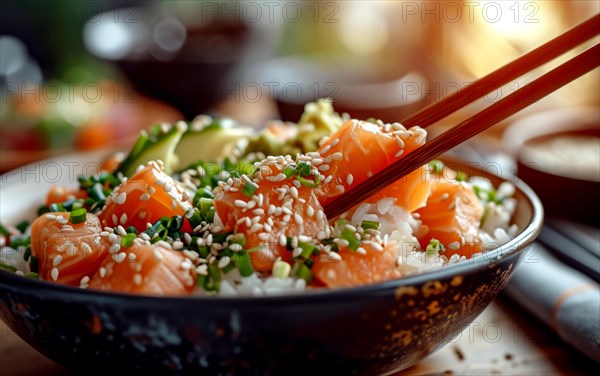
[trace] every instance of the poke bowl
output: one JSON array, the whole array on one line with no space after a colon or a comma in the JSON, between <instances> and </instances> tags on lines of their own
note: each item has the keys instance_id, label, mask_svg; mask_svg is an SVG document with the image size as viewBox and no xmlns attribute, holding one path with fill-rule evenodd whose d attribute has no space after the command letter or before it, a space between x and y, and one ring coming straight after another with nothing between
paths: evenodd
<instances>
[{"instance_id":1,"label":"poke bowl","mask_svg":"<svg viewBox=\"0 0 600 376\"><path fill-rule=\"evenodd\" d=\"M96 373L113 372L195 374L321 374L332 372L339 374L389 374L407 368L450 341L470 324L503 288L540 230L543 216L541 204L533 191L521 181L515 181L512 196L514 202L511 223L517 230L511 232L511 239L445 266L356 286L328 288L323 285L297 292L287 291L259 296L248 294L196 294L181 296L163 296L88 288L89 277L77 287L23 276L0 270L0 318L21 338L50 359L72 370ZM1 219L3 223L16 223L34 211L55 184L76 186L78 173L89 174L109 152L93 152L61 157L25 167L3 176L1 191ZM467 161L446 156L439 161L453 169L486 179L494 186L500 186L506 180L474 166Z\"/></svg>"}]
</instances>

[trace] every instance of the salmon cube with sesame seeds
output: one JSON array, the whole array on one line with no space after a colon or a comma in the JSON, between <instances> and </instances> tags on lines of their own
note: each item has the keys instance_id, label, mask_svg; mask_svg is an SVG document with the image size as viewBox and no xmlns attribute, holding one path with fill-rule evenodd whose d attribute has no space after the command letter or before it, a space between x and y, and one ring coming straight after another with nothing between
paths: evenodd
<instances>
[{"instance_id":1,"label":"salmon cube with sesame seeds","mask_svg":"<svg viewBox=\"0 0 600 376\"><path fill-rule=\"evenodd\" d=\"M131 246L122 248L117 252L107 255L89 282L89 288L100 290L166 296L191 294L195 286L196 280L195 268L192 263L182 252L178 252L159 245L153 245L143 241L136 241Z\"/></svg>"},{"instance_id":2,"label":"salmon cube with sesame seeds","mask_svg":"<svg viewBox=\"0 0 600 376\"><path fill-rule=\"evenodd\" d=\"M39 275L41 279L76 286L85 285L85 278L93 275L107 254L111 243L107 237L101 236L102 229L99 219L93 214L87 213L83 221L74 224L70 219L70 213L60 212L43 214L35 220L31 227L31 248L32 256L38 259Z\"/></svg>"},{"instance_id":3,"label":"salmon cube with sesame seeds","mask_svg":"<svg viewBox=\"0 0 600 376\"><path fill-rule=\"evenodd\" d=\"M130 178L115 188L110 196L106 199L106 203L99 216L103 226L116 227L120 225L125 228L133 226L140 232L146 230L147 223L154 223L162 217L171 217L177 215L184 216L187 210L191 209L192 205L184 188L170 176L165 173L159 163L152 161L145 166L141 168ZM184 230L192 230L187 220L184 223Z\"/></svg>"}]
</instances>

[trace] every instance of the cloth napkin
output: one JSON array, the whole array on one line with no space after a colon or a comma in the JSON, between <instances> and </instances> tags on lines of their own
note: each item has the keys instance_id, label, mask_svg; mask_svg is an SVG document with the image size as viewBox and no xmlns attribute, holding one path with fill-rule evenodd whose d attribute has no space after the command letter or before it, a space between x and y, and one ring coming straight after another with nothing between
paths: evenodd
<instances>
[{"instance_id":1,"label":"cloth napkin","mask_svg":"<svg viewBox=\"0 0 600 376\"><path fill-rule=\"evenodd\" d=\"M509 296L552 328L562 339L590 357L600 364L600 285L590 278L578 271L569 267L557 259L539 243L534 243L522 262L516 269L505 290Z\"/></svg>"}]
</instances>

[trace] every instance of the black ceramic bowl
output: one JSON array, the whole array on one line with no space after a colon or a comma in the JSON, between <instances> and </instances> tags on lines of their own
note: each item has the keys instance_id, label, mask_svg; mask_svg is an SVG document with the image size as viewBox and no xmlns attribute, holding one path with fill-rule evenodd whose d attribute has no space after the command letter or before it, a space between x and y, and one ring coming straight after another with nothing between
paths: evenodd
<instances>
[{"instance_id":1,"label":"black ceramic bowl","mask_svg":"<svg viewBox=\"0 0 600 376\"><path fill-rule=\"evenodd\" d=\"M207 110L228 96L233 96L245 71L253 69L257 64L270 56L280 34L280 22L263 17L252 19L244 6L235 3L181 2L159 3L139 7L117 9L96 15L89 20L84 29L84 42L91 54L115 66L137 91L175 106L189 119Z\"/></svg>"},{"instance_id":2,"label":"black ceramic bowl","mask_svg":"<svg viewBox=\"0 0 600 376\"><path fill-rule=\"evenodd\" d=\"M516 182L518 204L514 221L522 230L514 240L483 255L453 266L405 278L357 288L312 291L304 294L278 297L242 298L159 298L83 290L24 278L0 270L0 316L13 331L47 357L68 368L81 372L208 374L369 374L388 374L410 366L453 339L480 313L501 290L540 229L543 215L541 204L531 189L521 182ZM32 174L17 174L2 185L2 205L13 199L15 194L28 195L28 189L44 190L39 184L32 186L20 178L33 179ZM501 179L469 167L465 171L489 177L496 185ZM86 156L75 156L72 160L85 161ZM2 221L10 216L4 209Z\"/></svg>"}]
</instances>

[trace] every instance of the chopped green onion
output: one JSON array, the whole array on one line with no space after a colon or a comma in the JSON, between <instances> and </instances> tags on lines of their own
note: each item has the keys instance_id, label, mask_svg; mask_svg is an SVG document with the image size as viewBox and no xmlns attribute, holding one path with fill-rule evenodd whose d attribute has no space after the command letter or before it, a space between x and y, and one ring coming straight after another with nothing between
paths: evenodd
<instances>
[{"instance_id":1,"label":"chopped green onion","mask_svg":"<svg viewBox=\"0 0 600 376\"><path fill-rule=\"evenodd\" d=\"M39 274L35 272L29 272L24 275L26 278L33 279L39 279Z\"/></svg>"},{"instance_id":2,"label":"chopped green onion","mask_svg":"<svg viewBox=\"0 0 600 376\"><path fill-rule=\"evenodd\" d=\"M461 182L466 182L468 179L468 175L463 171L457 171L457 173L455 179L456 181Z\"/></svg>"},{"instance_id":3,"label":"chopped green onion","mask_svg":"<svg viewBox=\"0 0 600 376\"><path fill-rule=\"evenodd\" d=\"M10 233L6 227L4 227L1 223L0 226L0 234L6 237L7 237L11 234Z\"/></svg>"},{"instance_id":4,"label":"chopped green onion","mask_svg":"<svg viewBox=\"0 0 600 376\"><path fill-rule=\"evenodd\" d=\"M87 218L87 210L84 208L80 208L71 212L69 217L69 221L73 224L77 224L85 222Z\"/></svg>"},{"instance_id":5,"label":"chopped green onion","mask_svg":"<svg viewBox=\"0 0 600 376\"><path fill-rule=\"evenodd\" d=\"M27 247L23 255L23 260L27 262L30 259L31 255L31 248L29 247Z\"/></svg>"},{"instance_id":6,"label":"chopped green onion","mask_svg":"<svg viewBox=\"0 0 600 376\"><path fill-rule=\"evenodd\" d=\"M365 230L371 229L374 230L378 230L380 225L381 224L377 221L373 221L363 220L361 223L361 227Z\"/></svg>"},{"instance_id":7,"label":"chopped green onion","mask_svg":"<svg viewBox=\"0 0 600 376\"><path fill-rule=\"evenodd\" d=\"M316 247L310 243L302 242L298 241L298 247L302 249L302 252L300 256L303 259L308 259L312 254Z\"/></svg>"},{"instance_id":8,"label":"chopped green onion","mask_svg":"<svg viewBox=\"0 0 600 376\"><path fill-rule=\"evenodd\" d=\"M29 222L27 221L22 221L22 222L15 226L19 231L21 233L25 233L26 230L29 226Z\"/></svg>"},{"instance_id":9,"label":"chopped green onion","mask_svg":"<svg viewBox=\"0 0 600 376\"><path fill-rule=\"evenodd\" d=\"M377 122L377 119L376 119L372 117L369 118L364 121L374 124L378 123Z\"/></svg>"},{"instance_id":10,"label":"chopped green onion","mask_svg":"<svg viewBox=\"0 0 600 376\"><path fill-rule=\"evenodd\" d=\"M242 246L243 248L246 244L246 238L244 234L242 233L238 233L230 236L228 240L229 244L238 244Z\"/></svg>"},{"instance_id":11,"label":"chopped green onion","mask_svg":"<svg viewBox=\"0 0 600 376\"><path fill-rule=\"evenodd\" d=\"M316 188L320 185L319 177L315 175L314 180L310 180L303 177L297 177L297 180L304 186L306 186L312 188Z\"/></svg>"},{"instance_id":12,"label":"chopped green onion","mask_svg":"<svg viewBox=\"0 0 600 376\"><path fill-rule=\"evenodd\" d=\"M97 201L102 201L106 199L106 195L104 193L102 185L98 183L95 183L88 191L89 197Z\"/></svg>"},{"instance_id":13,"label":"chopped green onion","mask_svg":"<svg viewBox=\"0 0 600 376\"><path fill-rule=\"evenodd\" d=\"M192 227L192 228L196 228L199 224L200 225L203 220L202 217L200 210L197 208L192 208L187 211L186 210L185 216L188 220Z\"/></svg>"},{"instance_id":14,"label":"chopped green onion","mask_svg":"<svg viewBox=\"0 0 600 376\"><path fill-rule=\"evenodd\" d=\"M137 237L137 235L133 233L128 233L121 238L121 246L124 247L129 247L133 245L134 241Z\"/></svg>"},{"instance_id":15,"label":"chopped green onion","mask_svg":"<svg viewBox=\"0 0 600 376\"><path fill-rule=\"evenodd\" d=\"M288 166L287 166L283 169L282 173L287 177L285 178L289 178L295 174L297 172L294 169Z\"/></svg>"},{"instance_id":16,"label":"chopped green onion","mask_svg":"<svg viewBox=\"0 0 600 376\"><path fill-rule=\"evenodd\" d=\"M434 238L433 237L430 241L430 242L426 248L426 254L429 255L437 255L441 252L445 252L445 248L442 243L438 240Z\"/></svg>"},{"instance_id":17,"label":"chopped green onion","mask_svg":"<svg viewBox=\"0 0 600 376\"><path fill-rule=\"evenodd\" d=\"M54 203L50 205L49 208L51 212L65 212L67 211L62 204L63 203Z\"/></svg>"},{"instance_id":18,"label":"chopped green onion","mask_svg":"<svg viewBox=\"0 0 600 376\"><path fill-rule=\"evenodd\" d=\"M443 173L442 172L445 166L443 162L439 160L433 160L428 163L427 164L427 165L430 169L432 173L437 174Z\"/></svg>"},{"instance_id":19,"label":"chopped green onion","mask_svg":"<svg viewBox=\"0 0 600 376\"><path fill-rule=\"evenodd\" d=\"M208 265L208 277L204 285L205 290L210 291L219 291L220 283L221 272L217 262L214 262Z\"/></svg>"},{"instance_id":20,"label":"chopped green onion","mask_svg":"<svg viewBox=\"0 0 600 376\"><path fill-rule=\"evenodd\" d=\"M215 212L215 210L213 204L213 200L208 198L200 198L198 205L201 214L203 219L204 220L208 223L212 222L214 218Z\"/></svg>"},{"instance_id":21,"label":"chopped green onion","mask_svg":"<svg viewBox=\"0 0 600 376\"><path fill-rule=\"evenodd\" d=\"M292 269L292 273L299 278L301 278L305 280L307 284L311 283L313 278L313 274L309 268L309 267L304 264L303 262L299 261L297 261Z\"/></svg>"},{"instance_id":22,"label":"chopped green onion","mask_svg":"<svg viewBox=\"0 0 600 376\"><path fill-rule=\"evenodd\" d=\"M242 193L249 197L252 197L256 191L258 187L258 186L253 183L247 181L242 189Z\"/></svg>"},{"instance_id":23,"label":"chopped green onion","mask_svg":"<svg viewBox=\"0 0 600 376\"><path fill-rule=\"evenodd\" d=\"M1 261L0 262L0 269L8 271L13 273L17 271L17 269L16 268Z\"/></svg>"},{"instance_id":24,"label":"chopped green onion","mask_svg":"<svg viewBox=\"0 0 600 376\"><path fill-rule=\"evenodd\" d=\"M30 268L32 272L38 272L39 270L39 261L37 257L31 256L30 261Z\"/></svg>"},{"instance_id":25,"label":"chopped green onion","mask_svg":"<svg viewBox=\"0 0 600 376\"><path fill-rule=\"evenodd\" d=\"M348 241L348 248L353 251L356 251L360 245L361 244L359 240L355 238L354 233L354 232L346 228L345 227L340 236L340 238L345 240Z\"/></svg>"},{"instance_id":26,"label":"chopped green onion","mask_svg":"<svg viewBox=\"0 0 600 376\"><path fill-rule=\"evenodd\" d=\"M311 171L311 169L310 165L304 162L299 162L301 163L298 163L295 169L296 170L294 170L298 177L302 177L308 175L310 175Z\"/></svg>"},{"instance_id":27,"label":"chopped green onion","mask_svg":"<svg viewBox=\"0 0 600 376\"><path fill-rule=\"evenodd\" d=\"M272 270L272 275L277 278L281 278L283 279L288 277L290 273L291 269L291 268L290 264L286 262L281 260L277 260L274 264Z\"/></svg>"},{"instance_id":28,"label":"chopped green onion","mask_svg":"<svg viewBox=\"0 0 600 376\"><path fill-rule=\"evenodd\" d=\"M12 248L16 249L21 246L28 247L31 245L31 238L28 236L14 236L10 238L9 246Z\"/></svg>"},{"instance_id":29,"label":"chopped green onion","mask_svg":"<svg viewBox=\"0 0 600 376\"><path fill-rule=\"evenodd\" d=\"M138 234L138 230L133 226L129 226L125 231L128 233L132 234L136 234L136 235Z\"/></svg>"},{"instance_id":30,"label":"chopped green onion","mask_svg":"<svg viewBox=\"0 0 600 376\"><path fill-rule=\"evenodd\" d=\"M231 258L234 260L239 270L241 276L247 277L253 274L254 270L252 266L248 252L244 251L234 253Z\"/></svg>"}]
</instances>

